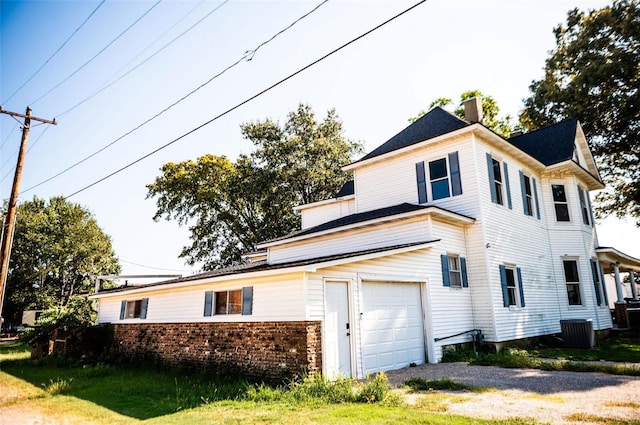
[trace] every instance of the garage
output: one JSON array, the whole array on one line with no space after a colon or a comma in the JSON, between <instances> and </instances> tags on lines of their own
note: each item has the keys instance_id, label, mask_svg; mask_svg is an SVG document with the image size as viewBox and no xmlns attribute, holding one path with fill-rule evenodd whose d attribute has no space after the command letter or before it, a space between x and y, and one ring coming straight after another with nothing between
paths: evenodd
<instances>
[{"instance_id":1,"label":"garage","mask_svg":"<svg viewBox=\"0 0 640 425\"><path fill-rule=\"evenodd\" d=\"M362 314L361 319L363 366L364 374L399 369L408 366L412 363L419 364L425 363L425 345L420 283L373 282L362 282Z\"/></svg>"}]
</instances>

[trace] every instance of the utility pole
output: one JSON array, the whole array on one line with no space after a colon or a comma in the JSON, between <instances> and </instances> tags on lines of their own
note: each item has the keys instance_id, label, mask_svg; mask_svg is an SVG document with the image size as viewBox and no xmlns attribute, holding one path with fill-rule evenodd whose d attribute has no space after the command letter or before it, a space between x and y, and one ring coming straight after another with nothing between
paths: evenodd
<instances>
[{"instance_id":1,"label":"utility pole","mask_svg":"<svg viewBox=\"0 0 640 425\"><path fill-rule=\"evenodd\" d=\"M4 110L0 105L0 113L6 114L14 117L19 117L24 119L22 126L22 136L12 188L5 216L3 222L2 236L0 250L0 318L2 315L2 310L6 285L10 255L14 231L19 187L26 149L27 141L32 120L55 125L57 124L55 119L51 120L31 116L31 108L26 107L26 114L22 114Z\"/></svg>"}]
</instances>

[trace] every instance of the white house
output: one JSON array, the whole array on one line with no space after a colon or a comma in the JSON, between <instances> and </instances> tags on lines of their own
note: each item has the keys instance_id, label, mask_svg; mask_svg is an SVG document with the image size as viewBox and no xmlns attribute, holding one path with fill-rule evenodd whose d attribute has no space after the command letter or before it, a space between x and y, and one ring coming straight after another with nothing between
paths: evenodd
<instances>
[{"instance_id":1,"label":"white house","mask_svg":"<svg viewBox=\"0 0 640 425\"><path fill-rule=\"evenodd\" d=\"M602 267L596 250L599 246L588 192L604 188L579 121L571 120L506 139L483 126L479 100L467 102L467 120L460 119L437 107L359 160L343 168L354 177L333 199L297 207L302 216L302 229L292 235L262 243L246 264L142 287L98 293L92 297L98 301L98 322L122 325L196 323L203 327L213 323L317 323L321 332L318 369L330 376L341 374L363 378L366 373L402 368L412 363L439 362L445 346L470 341L475 329L481 331L486 342L495 344L559 332L561 319L591 319L597 331L613 327ZM640 261L625 256L625 270L640 270Z\"/></svg>"}]
</instances>

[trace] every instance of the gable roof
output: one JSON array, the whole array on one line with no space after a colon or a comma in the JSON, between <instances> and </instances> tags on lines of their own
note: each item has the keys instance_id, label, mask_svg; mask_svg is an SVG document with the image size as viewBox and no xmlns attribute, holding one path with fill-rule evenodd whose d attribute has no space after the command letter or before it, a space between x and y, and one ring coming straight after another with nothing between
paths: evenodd
<instances>
[{"instance_id":1,"label":"gable roof","mask_svg":"<svg viewBox=\"0 0 640 425\"><path fill-rule=\"evenodd\" d=\"M265 261L259 261L252 263L247 263L183 277L175 279L152 283L141 286L133 286L116 288L103 290L98 293L91 296L91 298L99 298L104 295L134 290L138 291L143 291L147 288L157 287L207 279L220 278L220 277L240 275L255 272L259 272L273 270L288 269L306 266L323 264L360 257L377 254L381 254L389 251L404 252L430 246L432 244L440 241L440 239L435 239L374 248L345 253L329 255L307 259L290 261L283 263L269 264Z\"/></svg>"},{"instance_id":2,"label":"gable roof","mask_svg":"<svg viewBox=\"0 0 640 425\"><path fill-rule=\"evenodd\" d=\"M426 114L371 152L356 162L364 161L426 140L451 132L470 125L470 124L439 107L435 107Z\"/></svg>"},{"instance_id":3,"label":"gable roof","mask_svg":"<svg viewBox=\"0 0 640 425\"><path fill-rule=\"evenodd\" d=\"M543 128L535 131L509 138L509 142L523 151L538 160L546 166L552 165L572 159L574 152L578 120L573 118Z\"/></svg>"}]
</instances>

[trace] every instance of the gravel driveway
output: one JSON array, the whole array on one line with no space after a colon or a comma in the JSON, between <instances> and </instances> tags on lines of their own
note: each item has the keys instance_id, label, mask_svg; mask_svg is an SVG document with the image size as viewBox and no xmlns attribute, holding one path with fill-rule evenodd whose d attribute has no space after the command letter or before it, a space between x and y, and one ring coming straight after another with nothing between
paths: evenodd
<instances>
[{"instance_id":1,"label":"gravel driveway","mask_svg":"<svg viewBox=\"0 0 640 425\"><path fill-rule=\"evenodd\" d=\"M512 417L531 417L543 422L554 424L582 424L597 423L586 420L586 416L624 420L629 421L624 423L640 424L640 377L621 376L596 373L589 373L535 370L531 369L509 369L487 366L472 366L465 363L442 363L416 366L386 373L392 385L400 386L411 377L421 377L427 380L436 380L449 377L453 381L479 387L499 389L498 390L475 393L465 392L463 397L468 401L450 403L448 412L467 416L491 419L500 419ZM579 414L584 416L578 421L571 421L566 417Z\"/></svg>"}]
</instances>

